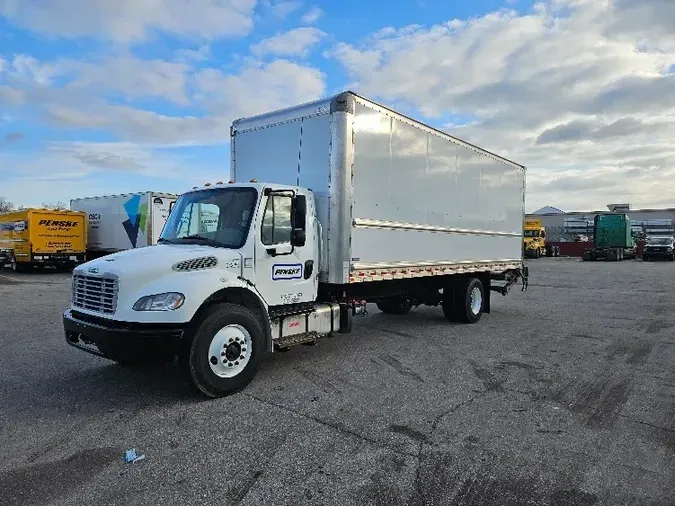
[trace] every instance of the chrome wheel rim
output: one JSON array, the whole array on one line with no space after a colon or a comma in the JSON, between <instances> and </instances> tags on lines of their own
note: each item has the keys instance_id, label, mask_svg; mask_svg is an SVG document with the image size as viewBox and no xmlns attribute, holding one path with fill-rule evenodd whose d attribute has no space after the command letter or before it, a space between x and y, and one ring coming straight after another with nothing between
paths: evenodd
<instances>
[{"instance_id":1,"label":"chrome wheel rim","mask_svg":"<svg viewBox=\"0 0 675 506\"><path fill-rule=\"evenodd\" d=\"M218 331L212 339L209 349L207 358L211 369L214 374L221 378L231 378L236 376L242 372L250 360L252 352L252 340L250 334L243 326L236 324L229 324Z\"/></svg>"},{"instance_id":2,"label":"chrome wheel rim","mask_svg":"<svg viewBox=\"0 0 675 506\"><path fill-rule=\"evenodd\" d=\"M470 297L470 307L473 314L478 315L482 307L482 293L478 287L474 287L471 292Z\"/></svg>"}]
</instances>

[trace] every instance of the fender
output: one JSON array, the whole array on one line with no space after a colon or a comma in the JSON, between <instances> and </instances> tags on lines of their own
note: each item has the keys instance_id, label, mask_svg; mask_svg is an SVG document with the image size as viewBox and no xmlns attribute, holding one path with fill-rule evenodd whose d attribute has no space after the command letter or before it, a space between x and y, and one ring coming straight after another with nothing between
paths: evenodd
<instances>
[{"instance_id":1,"label":"fender","mask_svg":"<svg viewBox=\"0 0 675 506\"><path fill-rule=\"evenodd\" d=\"M256 292L252 290L249 286L242 282L240 286L229 286L216 291L206 298L195 314L190 322L191 326L198 324L205 309L213 305L225 302L234 303L241 305L250 309L256 314L260 321L262 326L265 338L265 351L270 353L273 349L271 330L271 324L267 307L265 303Z\"/></svg>"}]
</instances>

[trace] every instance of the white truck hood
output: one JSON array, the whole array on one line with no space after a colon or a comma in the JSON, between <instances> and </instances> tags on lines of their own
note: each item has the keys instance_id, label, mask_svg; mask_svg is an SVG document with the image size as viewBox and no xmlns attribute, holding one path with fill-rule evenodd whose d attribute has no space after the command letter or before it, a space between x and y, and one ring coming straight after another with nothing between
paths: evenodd
<instances>
[{"instance_id":1,"label":"white truck hood","mask_svg":"<svg viewBox=\"0 0 675 506\"><path fill-rule=\"evenodd\" d=\"M118 278L118 299L115 314L105 316L126 321L146 321L163 317L180 318L186 313L185 319L189 319L191 314L203 300L201 294L195 297L196 286L201 286L200 290L212 290L238 283L237 279L241 274L241 254L237 251L200 245L177 245L161 244L120 252L87 262L74 269L74 274L104 277L109 274ZM131 311L133 305L140 297L173 291L183 293L188 296L183 310L163 314ZM216 257L217 264L208 266L188 264L179 269L174 268L177 263L205 258ZM76 308L77 310L95 314L96 312Z\"/></svg>"},{"instance_id":2,"label":"white truck hood","mask_svg":"<svg viewBox=\"0 0 675 506\"><path fill-rule=\"evenodd\" d=\"M98 274L110 273L120 276L155 273L169 269L178 262L206 257L217 257L219 264L232 262L239 264L240 256L237 252L222 248L217 248L199 245L176 245L162 244L128 250L108 255L104 257L87 262L78 267L75 271L85 274L95 268Z\"/></svg>"}]
</instances>

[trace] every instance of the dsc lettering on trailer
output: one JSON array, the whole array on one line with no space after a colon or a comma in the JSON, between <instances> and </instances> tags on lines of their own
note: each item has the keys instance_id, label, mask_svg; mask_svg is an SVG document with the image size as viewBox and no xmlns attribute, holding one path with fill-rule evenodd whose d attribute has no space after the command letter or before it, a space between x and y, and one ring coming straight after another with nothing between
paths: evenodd
<instances>
[{"instance_id":1,"label":"dsc lettering on trailer","mask_svg":"<svg viewBox=\"0 0 675 506\"><path fill-rule=\"evenodd\" d=\"M281 280L302 279L302 264L274 264L272 267L272 280Z\"/></svg>"}]
</instances>

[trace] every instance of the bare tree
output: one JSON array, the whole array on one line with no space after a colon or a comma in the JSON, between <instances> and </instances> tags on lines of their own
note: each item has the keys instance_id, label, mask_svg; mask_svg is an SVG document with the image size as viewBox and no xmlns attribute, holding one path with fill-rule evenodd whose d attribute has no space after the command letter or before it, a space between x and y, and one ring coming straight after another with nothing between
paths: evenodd
<instances>
[{"instance_id":1,"label":"bare tree","mask_svg":"<svg viewBox=\"0 0 675 506\"><path fill-rule=\"evenodd\" d=\"M42 203L42 208L52 210L58 211L67 210L68 206L64 203L62 201L58 201L54 203Z\"/></svg>"},{"instance_id":2,"label":"bare tree","mask_svg":"<svg viewBox=\"0 0 675 506\"><path fill-rule=\"evenodd\" d=\"M4 197L0 196L0 214L8 213L14 210L15 208L14 204Z\"/></svg>"}]
</instances>

